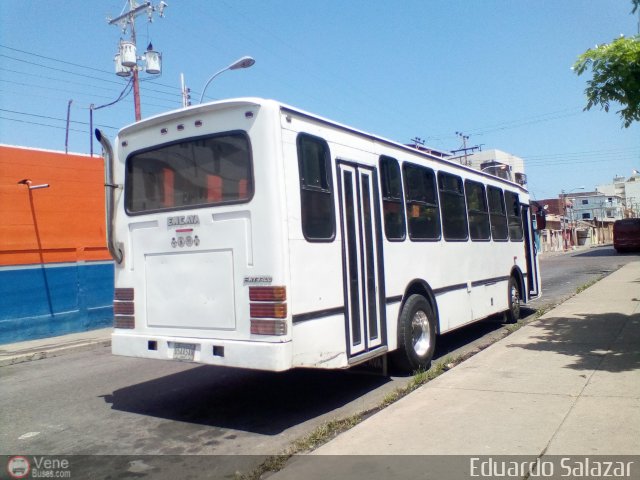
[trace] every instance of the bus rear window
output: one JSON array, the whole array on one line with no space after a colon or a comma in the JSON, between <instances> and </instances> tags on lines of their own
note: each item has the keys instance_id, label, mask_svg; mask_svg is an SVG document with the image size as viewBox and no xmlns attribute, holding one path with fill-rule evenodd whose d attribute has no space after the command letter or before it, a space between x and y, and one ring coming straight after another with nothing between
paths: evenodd
<instances>
[{"instance_id":1,"label":"bus rear window","mask_svg":"<svg viewBox=\"0 0 640 480\"><path fill-rule=\"evenodd\" d=\"M190 139L135 153L127 159L125 186L125 204L128 213L133 214L185 208L195 208L223 204L248 202L253 196L253 183L250 145L247 135L242 132L230 132L206 137Z\"/></svg>"}]
</instances>

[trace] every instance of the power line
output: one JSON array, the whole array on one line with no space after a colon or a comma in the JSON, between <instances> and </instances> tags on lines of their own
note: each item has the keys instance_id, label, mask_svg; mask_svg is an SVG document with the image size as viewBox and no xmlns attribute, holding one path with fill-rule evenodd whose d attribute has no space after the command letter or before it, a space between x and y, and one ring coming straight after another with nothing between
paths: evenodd
<instances>
[{"instance_id":1,"label":"power line","mask_svg":"<svg viewBox=\"0 0 640 480\"><path fill-rule=\"evenodd\" d=\"M50 120L63 121L67 122L65 118L61 118L48 116L12 110L4 109L0 108L1 112L11 113L33 117L45 119ZM75 120L70 120L70 124L71 123L83 125L89 125L89 123ZM105 128L116 130L119 128L107 125L96 125Z\"/></svg>"},{"instance_id":2,"label":"power line","mask_svg":"<svg viewBox=\"0 0 640 480\"><path fill-rule=\"evenodd\" d=\"M560 153L562 152L555 153L532 155L525 155L524 157L528 159L546 158L557 157L563 158L569 156L599 155L605 153L618 152L631 151L638 150L640 153L640 147L630 147L626 148L616 148L597 150L570 152Z\"/></svg>"},{"instance_id":3,"label":"power line","mask_svg":"<svg viewBox=\"0 0 640 480\"><path fill-rule=\"evenodd\" d=\"M0 47L9 50L49 60L73 66L103 73L111 74L111 72L99 69L85 65L79 64L57 59L39 54L15 48L0 44Z\"/></svg>"},{"instance_id":4,"label":"power line","mask_svg":"<svg viewBox=\"0 0 640 480\"><path fill-rule=\"evenodd\" d=\"M114 97L108 96L104 95L89 93L81 93L77 91L46 86L34 84L30 84L22 82L17 82L8 80L0 79L0 82L2 82L22 86L37 88L41 88L47 90L56 91L76 95L80 95L91 98L95 98L110 99ZM155 104L146 102L147 105L153 106L161 108L175 108L176 105L168 103L163 105ZM168 100L152 96L147 95L146 98L168 102Z\"/></svg>"},{"instance_id":5,"label":"power line","mask_svg":"<svg viewBox=\"0 0 640 480\"><path fill-rule=\"evenodd\" d=\"M115 100L111 102L97 107L91 106L92 109L95 110L101 109L115 104L124 98L130 93L131 93L133 86L133 79L131 79Z\"/></svg>"},{"instance_id":6,"label":"power line","mask_svg":"<svg viewBox=\"0 0 640 480\"><path fill-rule=\"evenodd\" d=\"M27 124L42 126L57 129L66 130L66 127L62 126L58 126L47 124L29 121L25 120L10 118L0 116L0 120L5 120L17 122ZM87 134L87 130L68 129L70 131Z\"/></svg>"},{"instance_id":7,"label":"power line","mask_svg":"<svg viewBox=\"0 0 640 480\"><path fill-rule=\"evenodd\" d=\"M0 54L0 57L39 67L68 74L79 76L85 78L96 79L104 82L116 84L121 84L121 82L110 80L105 79L90 75L80 74L82 73L73 72L59 68L49 66L14 57L9 56L4 54Z\"/></svg>"},{"instance_id":8,"label":"power line","mask_svg":"<svg viewBox=\"0 0 640 480\"><path fill-rule=\"evenodd\" d=\"M47 86L37 85L30 85L23 82L16 82L9 80L0 79L2 82L17 84L17 85L48 89L60 91L67 93L78 94L79 92L75 91L65 90ZM78 75L83 77L119 85L122 86L121 82L102 79L95 77L79 74L72 72L65 72L74 75ZM65 79L54 79L50 77L40 76L33 74L26 74L26 75L38 77L66 83L72 83ZM144 97L156 100L169 102L170 100L165 98L161 98L148 94ZM100 98L112 98L110 97L102 96L91 93L92 94L83 94ZM174 95L166 92L158 91L149 88L150 91L169 95ZM85 87L98 88L106 90L106 88L83 84ZM60 71L62 70L42 65L42 67ZM159 106L166 108L172 107L176 106L172 104L170 105ZM0 67L3 70L9 70L2 68ZM77 84L79 82L72 82ZM25 62L32 64L31 62Z\"/></svg>"},{"instance_id":9,"label":"power line","mask_svg":"<svg viewBox=\"0 0 640 480\"><path fill-rule=\"evenodd\" d=\"M80 64L78 64L31 52L0 44L0 48L4 48L13 51L60 63L90 70L105 74L111 76L113 72L95 68ZM163 84L154 80L149 82L153 84L175 90L179 88L178 86ZM180 96L180 93L164 92L158 90L157 93L162 93ZM107 81L111 83L120 83L95 77L89 77L98 79L102 81ZM52 68L44 65L31 62L31 64L42 66L46 68ZM72 73L65 70L62 70L63 72ZM5 56L8 58L14 58L12 57ZM1 53L0 56L4 56Z\"/></svg>"},{"instance_id":10,"label":"power line","mask_svg":"<svg viewBox=\"0 0 640 480\"><path fill-rule=\"evenodd\" d=\"M111 84L122 85L122 81L111 80L84 74L50 66L2 54L0 56L11 60L58 72L70 75L78 76L83 78L87 78ZM147 88L148 91L165 95L176 97L181 97L180 93L174 92L168 92L151 88ZM166 98L162 98L145 95L145 97L152 98L159 100L167 100ZM66 82L68 81L61 78L53 80L57 81ZM27 74L31 76L35 74Z\"/></svg>"}]
</instances>

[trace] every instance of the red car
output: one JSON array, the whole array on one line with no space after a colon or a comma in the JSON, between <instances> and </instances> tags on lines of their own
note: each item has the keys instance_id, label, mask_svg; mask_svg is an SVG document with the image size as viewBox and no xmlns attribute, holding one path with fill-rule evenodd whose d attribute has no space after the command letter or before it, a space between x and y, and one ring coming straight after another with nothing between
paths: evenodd
<instances>
[{"instance_id":1,"label":"red car","mask_svg":"<svg viewBox=\"0 0 640 480\"><path fill-rule=\"evenodd\" d=\"M640 218L634 218L630 219L624 219L615 221L613 228L613 238L614 248L619 252L635 250L640 251Z\"/></svg>"}]
</instances>

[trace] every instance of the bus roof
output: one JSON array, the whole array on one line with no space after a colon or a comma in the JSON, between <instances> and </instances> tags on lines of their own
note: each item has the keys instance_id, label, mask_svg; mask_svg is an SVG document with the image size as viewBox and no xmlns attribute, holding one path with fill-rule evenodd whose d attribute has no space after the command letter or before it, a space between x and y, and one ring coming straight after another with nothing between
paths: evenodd
<instances>
[{"instance_id":1,"label":"bus roof","mask_svg":"<svg viewBox=\"0 0 640 480\"><path fill-rule=\"evenodd\" d=\"M362 136L367 138L411 153L442 164L469 171L501 183L505 183L518 188L525 192L529 192L524 186L512 181L451 161L389 139L366 132L283 103L276 100L256 97L239 97L200 104L170 111L156 115L126 126L120 130L118 135L128 135L138 131L162 124L169 121L181 118L195 116L200 114L245 106L259 107L264 106L270 106L276 110L287 112L307 118L332 127Z\"/></svg>"}]
</instances>

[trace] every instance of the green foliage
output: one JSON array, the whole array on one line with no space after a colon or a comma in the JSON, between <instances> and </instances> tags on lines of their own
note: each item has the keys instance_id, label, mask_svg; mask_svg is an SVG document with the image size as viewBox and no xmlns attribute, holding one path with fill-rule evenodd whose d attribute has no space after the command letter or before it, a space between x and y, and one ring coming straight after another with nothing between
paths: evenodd
<instances>
[{"instance_id":1,"label":"green foliage","mask_svg":"<svg viewBox=\"0 0 640 480\"><path fill-rule=\"evenodd\" d=\"M587 98L586 111L597 105L608 112L612 101L624 106L617 113L622 116L624 127L628 127L635 121L640 121L640 35L632 37L620 37L608 44L598 45L580 55L573 67L574 72L579 76L591 68L593 78L587 82L587 87L585 91Z\"/></svg>"}]
</instances>

